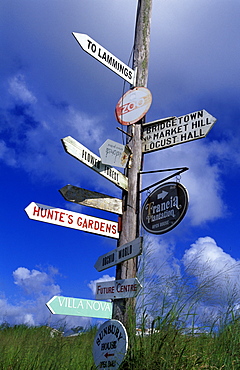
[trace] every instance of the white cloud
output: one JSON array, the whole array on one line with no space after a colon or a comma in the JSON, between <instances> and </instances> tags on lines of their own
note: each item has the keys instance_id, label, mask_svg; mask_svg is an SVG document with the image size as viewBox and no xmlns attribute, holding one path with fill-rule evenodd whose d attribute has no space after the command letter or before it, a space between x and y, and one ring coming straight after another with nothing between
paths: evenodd
<instances>
[{"instance_id":1,"label":"white cloud","mask_svg":"<svg viewBox=\"0 0 240 370\"><path fill-rule=\"evenodd\" d=\"M61 141L62 138L69 135L73 137L98 155L97 149L102 145L103 130L104 132L103 118L92 115L90 116L65 103L54 102L50 99L40 97L39 104L35 104L36 98L34 94L27 85L25 74L17 74L8 79L8 94L16 100L11 99L3 112L5 123L0 129L3 138L0 142L0 159L10 166L16 166L23 169L27 172L35 177L43 176L49 178L49 174L54 179L70 178L72 174L72 177L79 181L75 168L81 166L83 174L87 167L77 164L77 160L71 159L72 166L68 165L70 157L64 150ZM88 170L90 177L93 172ZM98 176L98 182L102 178Z\"/></svg>"},{"instance_id":2,"label":"white cloud","mask_svg":"<svg viewBox=\"0 0 240 370\"><path fill-rule=\"evenodd\" d=\"M14 279L14 283L23 289L25 293L37 295L41 294L50 295L56 295L60 293L60 288L58 284L54 284L54 276L50 273L43 272L34 269L30 271L30 270L24 267L20 267L14 271L13 274Z\"/></svg>"},{"instance_id":3,"label":"white cloud","mask_svg":"<svg viewBox=\"0 0 240 370\"><path fill-rule=\"evenodd\" d=\"M240 263L228 254L220 247L219 247L214 239L210 237L202 237L197 239L195 243L192 244L190 248L185 251L183 258L183 263L187 274L195 278L198 286L202 291L202 298L210 301L213 305L218 303L224 305L235 302L234 304L239 303L240 297L240 285L239 281Z\"/></svg>"},{"instance_id":4,"label":"white cloud","mask_svg":"<svg viewBox=\"0 0 240 370\"><path fill-rule=\"evenodd\" d=\"M0 159L9 166L14 167L17 165L16 154L14 149L12 148L8 148L6 144L2 139L0 142Z\"/></svg>"},{"instance_id":5,"label":"white cloud","mask_svg":"<svg viewBox=\"0 0 240 370\"><path fill-rule=\"evenodd\" d=\"M150 321L158 315L163 317L171 311L188 325L187 317L193 319L190 314L194 314L195 326L206 324L206 325L213 324L219 325L222 321L231 319L231 312L239 312L240 302L240 285L239 281L240 263L228 254L219 246L213 238L208 236L199 238L186 250L181 261L174 258L173 254L176 246L172 242L163 241L155 237L148 237L144 247L144 252L140 259L140 265L139 278L143 286L143 288L138 297L138 310L140 317L145 309Z\"/></svg>"},{"instance_id":6,"label":"white cloud","mask_svg":"<svg viewBox=\"0 0 240 370\"><path fill-rule=\"evenodd\" d=\"M36 326L39 325L47 325L59 328L60 327L66 327L66 329L77 326L87 327L91 322L91 318L83 317L66 316L58 315L52 315L46 306L46 303L55 295L59 295L61 292L60 286L55 282L58 271L55 267L50 266L47 271L43 271L35 269L30 270L24 267L19 267L13 272L14 282L18 287L22 289L21 295L21 299L13 302L6 298L2 292L0 299L0 323L5 322L9 323L11 325L16 325L23 324Z\"/></svg>"},{"instance_id":7,"label":"white cloud","mask_svg":"<svg viewBox=\"0 0 240 370\"><path fill-rule=\"evenodd\" d=\"M147 274L148 276L153 275L164 276L164 278L170 277L174 275L178 275L180 274L178 261L174 258L175 247L175 243L169 239L155 236L151 235L145 233L144 238L143 255L139 256L140 270L139 272L143 274Z\"/></svg>"},{"instance_id":8,"label":"white cloud","mask_svg":"<svg viewBox=\"0 0 240 370\"><path fill-rule=\"evenodd\" d=\"M23 103L29 104L33 104L37 102L36 98L33 94L28 88L25 81L25 76L20 73L16 75L9 79L9 88L8 90L11 95L16 99L22 102Z\"/></svg>"},{"instance_id":9,"label":"white cloud","mask_svg":"<svg viewBox=\"0 0 240 370\"><path fill-rule=\"evenodd\" d=\"M187 188L189 195L189 208L186 215L192 225L199 225L207 221L211 221L226 216L226 207L222 199L222 191L223 183L221 179L221 169L217 162L211 160L214 156L216 159L215 145L211 146L211 144L202 142L200 140L192 143L181 144L169 149L165 149L156 154L152 153L146 159L146 167L149 170L158 168L156 164L159 163L159 157L161 157L161 168L158 169L181 167L189 167L188 171L183 173L180 180ZM147 175L147 181L144 176L144 182L153 183L164 177L168 176L169 172L161 174ZM219 161L221 161L221 154L224 150L220 150L221 143L218 144L219 152ZM168 181L176 181L175 177ZM225 143L222 143L222 147L225 147ZM168 154L171 149L171 155Z\"/></svg>"}]
</instances>

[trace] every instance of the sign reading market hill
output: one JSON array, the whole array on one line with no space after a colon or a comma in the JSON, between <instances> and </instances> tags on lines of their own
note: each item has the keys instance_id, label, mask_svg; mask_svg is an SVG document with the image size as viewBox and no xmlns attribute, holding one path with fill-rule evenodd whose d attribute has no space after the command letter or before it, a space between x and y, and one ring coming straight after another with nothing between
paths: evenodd
<instances>
[{"instance_id":1,"label":"sign reading market hill","mask_svg":"<svg viewBox=\"0 0 240 370\"><path fill-rule=\"evenodd\" d=\"M143 205L142 210L142 224L145 229L149 232L155 234L162 234L167 232L173 229L183 218L186 213L188 206L188 193L186 188L181 184L177 182L170 182L161 185L157 188L148 196Z\"/></svg>"}]
</instances>

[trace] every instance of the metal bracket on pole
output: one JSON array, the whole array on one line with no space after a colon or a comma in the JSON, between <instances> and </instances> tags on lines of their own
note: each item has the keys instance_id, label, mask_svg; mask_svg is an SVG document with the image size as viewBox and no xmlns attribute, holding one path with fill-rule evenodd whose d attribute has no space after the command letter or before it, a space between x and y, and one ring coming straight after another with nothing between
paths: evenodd
<instances>
[{"instance_id":1,"label":"metal bracket on pole","mask_svg":"<svg viewBox=\"0 0 240 370\"><path fill-rule=\"evenodd\" d=\"M133 83L132 88L136 86L137 76L138 69L137 66L134 70L134 79Z\"/></svg>"},{"instance_id":2,"label":"metal bracket on pole","mask_svg":"<svg viewBox=\"0 0 240 370\"><path fill-rule=\"evenodd\" d=\"M178 171L173 174L169 176L168 176L161 180L139 191L140 193L149 189L165 181L186 171L190 168L186 167L181 167L179 168L165 169L159 170L145 171L141 171L139 172L139 176L143 174L155 173L159 172L174 171Z\"/></svg>"},{"instance_id":3,"label":"metal bracket on pole","mask_svg":"<svg viewBox=\"0 0 240 370\"><path fill-rule=\"evenodd\" d=\"M115 128L122 132L128 136L132 138L134 136L132 135L118 127Z\"/></svg>"}]
</instances>

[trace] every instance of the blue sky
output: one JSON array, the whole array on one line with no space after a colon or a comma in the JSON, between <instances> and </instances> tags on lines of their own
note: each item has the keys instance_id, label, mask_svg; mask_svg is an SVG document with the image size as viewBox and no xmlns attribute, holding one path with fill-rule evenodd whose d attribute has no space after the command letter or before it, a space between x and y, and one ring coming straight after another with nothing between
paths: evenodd
<instances>
[{"instance_id":1,"label":"blue sky","mask_svg":"<svg viewBox=\"0 0 240 370\"><path fill-rule=\"evenodd\" d=\"M122 135L116 128L118 124L113 113L121 95L130 88L122 79L83 51L72 36L72 32L86 33L127 65L132 53L136 7L136 1L83 0L79 1L2 0L0 18L1 35L0 132L1 207L0 320L12 323L51 324L60 317L52 317L45 304L53 295L90 299L94 299L92 288L95 281L115 276L115 267L100 273L95 270L94 265L98 257L116 247L116 240L31 220L23 210L29 203L34 202L116 221L118 216L110 213L72 204L64 200L58 190L68 183L121 198L121 191L113 184L65 153L60 139L70 135L99 156L98 148L108 139L123 143ZM182 222L170 232L159 236L142 233L147 243L151 240L152 258L161 269L158 273L171 276L185 269L194 258L197 266L188 273L199 280L199 271L207 267L210 276L231 265L231 274L225 274L214 291L225 299L229 286L238 288L239 234L239 208L240 198L238 190L240 167L239 128L239 85L240 65L239 18L240 4L238 0L153 1L148 88L152 94L152 105L147 115L147 121L173 116L181 116L204 108L218 120L206 138L144 155L144 171L185 166L190 169L181 175L181 181L188 189L190 200L188 212ZM160 173L143 176L143 187L161 179ZM68 318L70 325L89 324L89 318ZM236 301L240 298L237 292Z\"/></svg>"}]
</instances>

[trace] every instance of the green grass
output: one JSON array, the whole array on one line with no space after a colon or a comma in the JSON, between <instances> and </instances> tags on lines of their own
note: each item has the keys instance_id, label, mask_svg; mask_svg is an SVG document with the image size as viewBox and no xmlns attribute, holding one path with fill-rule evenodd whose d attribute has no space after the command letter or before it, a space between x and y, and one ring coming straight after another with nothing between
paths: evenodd
<instances>
[{"instance_id":1,"label":"green grass","mask_svg":"<svg viewBox=\"0 0 240 370\"><path fill-rule=\"evenodd\" d=\"M129 348L125 359L120 368L124 370L186 370L209 369L240 370L240 322L235 318L231 323L225 326L218 334L208 333L196 335L192 334L184 334L181 329L175 327L172 321L164 322L164 326L159 325L158 330L153 332L146 336L131 335L129 339ZM72 337L65 337L59 336L51 337L49 331L46 327L29 327L22 325L12 327L8 327L0 329L0 370L33 370L37 369L52 370L70 369L79 370L91 370L95 369L92 353L93 340L96 333L96 328L92 328L78 336Z\"/></svg>"},{"instance_id":2,"label":"green grass","mask_svg":"<svg viewBox=\"0 0 240 370\"><path fill-rule=\"evenodd\" d=\"M45 327L29 327L22 325L6 328L0 331L0 370L29 370L42 369L46 370L91 369L94 363L91 351L96 329L92 329L85 333L76 337L64 337L60 336L51 337L49 329Z\"/></svg>"},{"instance_id":3,"label":"green grass","mask_svg":"<svg viewBox=\"0 0 240 370\"><path fill-rule=\"evenodd\" d=\"M240 319L236 313L236 295L234 289L230 289L229 299L221 307L221 300L215 302L216 298L214 287L229 271L228 267L211 277L199 271L199 279L192 279L191 273L183 275L173 272L172 276L159 274L159 271L164 270L162 265L157 267L151 264L151 258L147 259L142 258L138 276L144 287L137 298L136 312L128 314L129 320L127 325L129 338L129 344L127 354L119 370L236 370L240 370ZM92 354L92 347L97 328L93 327L78 336L70 337L65 337L58 335L51 337L49 329L45 326L39 327L29 327L22 325L12 327L2 324L0 328L0 370L96 370ZM142 335L136 335L135 326L135 318L138 327L142 328ZM148 335L144 335L146 327L151 330ZM204 315L205 302L208 309ZM191 265L190 270L195 266Z\"/></svg>"}]
</instances>

